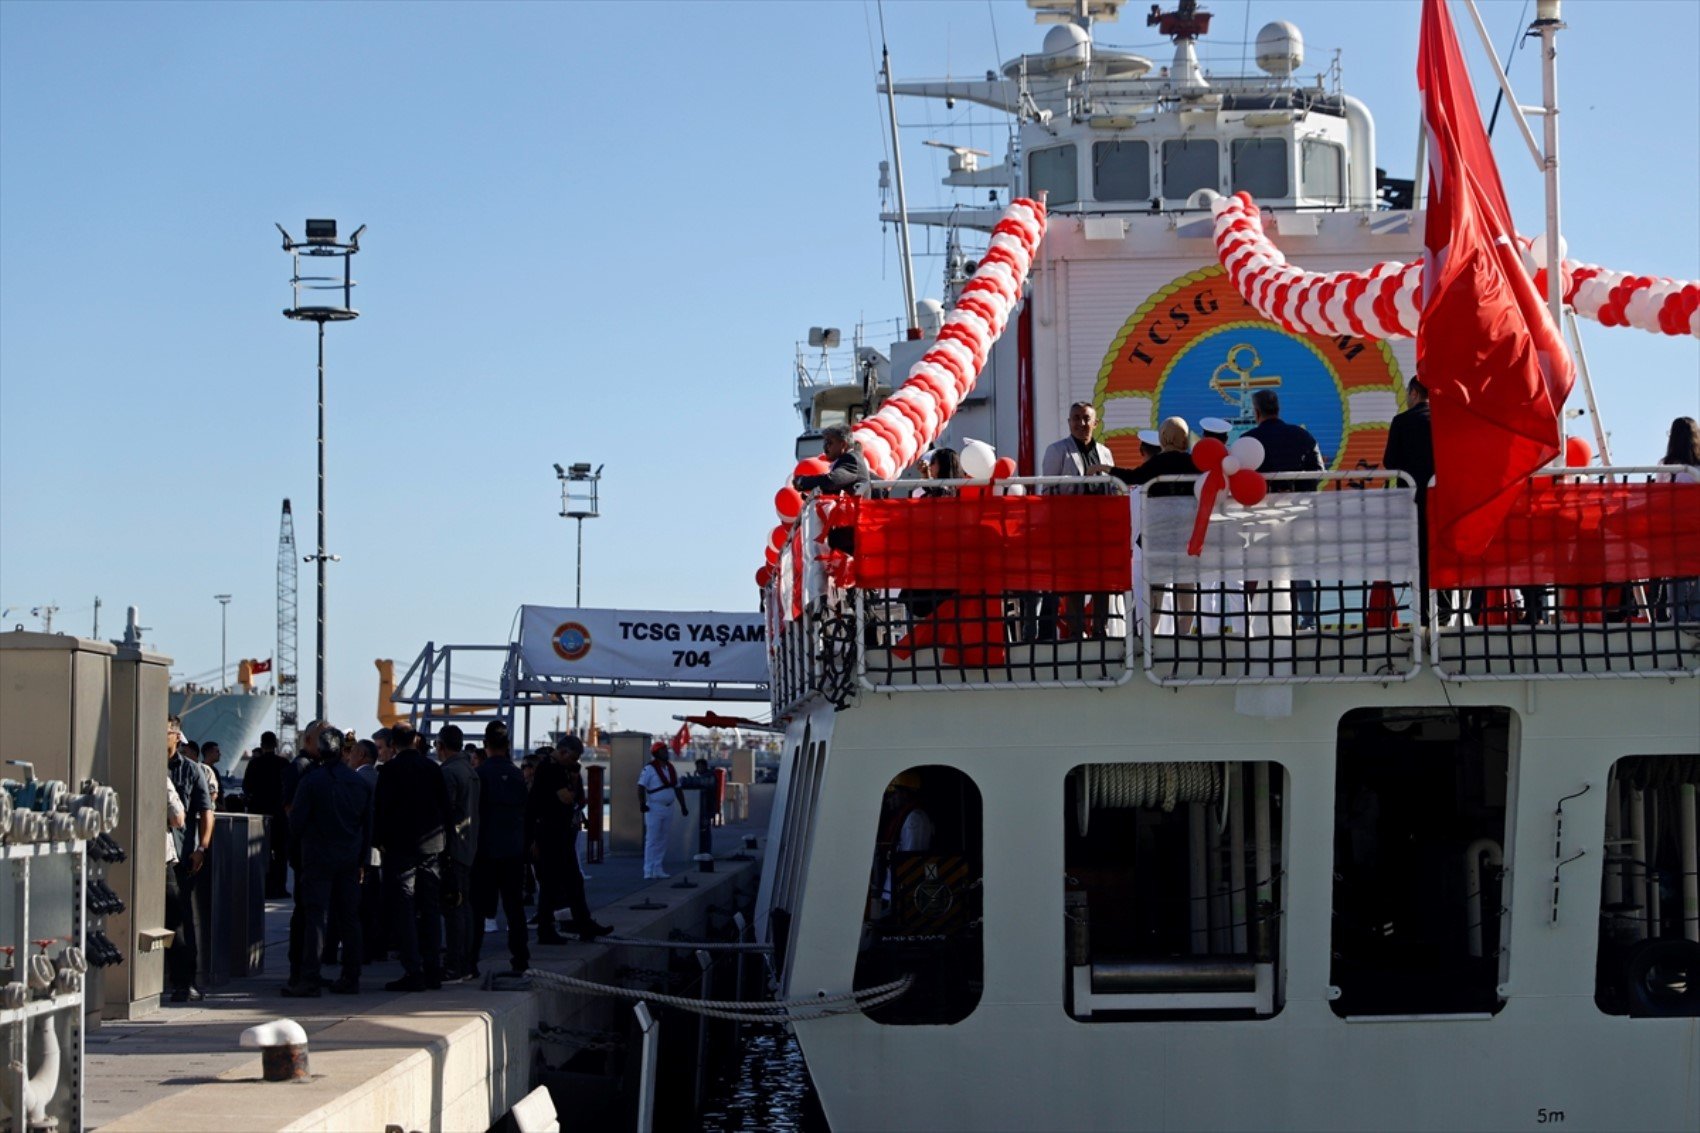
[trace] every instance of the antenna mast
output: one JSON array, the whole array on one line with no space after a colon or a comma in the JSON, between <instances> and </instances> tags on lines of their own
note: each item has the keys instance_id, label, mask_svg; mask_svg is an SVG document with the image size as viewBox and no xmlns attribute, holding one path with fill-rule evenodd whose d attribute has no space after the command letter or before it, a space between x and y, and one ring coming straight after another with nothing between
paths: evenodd
<instances>
[{"instance_id":1,"label":"antenna mast","mask_svg":"<svg viewBox=\"0 0 1700 1133\"><path fill-rule=\"evenodd\" d=\"M291 503L286 497L282 505L277 566L277 653L275 677L278 692L277 705L280 751L293 752L296 742L298 715L297 653L297 601L298 557L294 535Z\"/></svg>"}]
</instances>

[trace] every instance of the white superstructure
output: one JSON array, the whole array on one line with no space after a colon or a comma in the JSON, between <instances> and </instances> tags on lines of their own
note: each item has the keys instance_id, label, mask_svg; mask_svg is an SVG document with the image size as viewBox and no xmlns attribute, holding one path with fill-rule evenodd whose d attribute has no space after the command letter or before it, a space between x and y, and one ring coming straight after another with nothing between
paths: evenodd
<instances>
[{"instance_id":1,"label":"white superstructure","mask_svg":"<svg viewBox=\"0 0 1700 1133\"><path fill-rule=\"evenodd\" d=\"M1220 275L1199 190L1252 192L1293 260L1320 272L1420 256L1422 215L1396 193L1378 200L1370 113L1340 90L1298 80L1303 37L1288 23L1258 35L1256 75L1204 74L1193 44L1209 23L1193 2L1150 18L1176 45L1168 64L1094 48L1087 27L1115 4L1064 3L1043 47L976 82L895 85L896 93L982 102L1018 117L1017 143L996 167L969 149L953 153L951 182L1049 195L1050 221L1024 310L1004 334L946 439L989 438L1030 477L1076 401L1092 403L1119 464L1138 462L1134 434L1171 415L1225 417L1242 433L1252 390L1278 389L1287 418L1315 433L1330 469L1319 491L1279 495L1275 511L1219 516L1203 561L1163 553L1165 533L1188 529L1195 501L1140 489L1090 504L1144 535L1131 585L1051 595L1026 584L850 586L814 561L819 519L808 511L767 595L777 717L790 718L759 902L783 997L797 999L914 976L911 993L880 1009L795 1025L833 1129L1700 1129L1700 833L1700 621L1667 578L1627 578L1610 599L1561 584L1459 595L1456 617L1418 630L1417 513L1412 490L1372 477L1412 368L1409 346L1294 336L1256 317ZM1663 507L1671 471L1646 469L1551 483L1556 494L1629 479ZM926 332L877 357L880 386L920 357ZM942 523L917 559L980 554ZM931 845L895 849L908 807L929 814ZM960 211L910 219L988 230L997 214ZM1053 537L1033 554L1088 558L1100 551ZM1191 593L1198 625L1177 635L1175 595ZM838 394L832 412L858 414L855 395Z\"/></svg>"}]
</instances>

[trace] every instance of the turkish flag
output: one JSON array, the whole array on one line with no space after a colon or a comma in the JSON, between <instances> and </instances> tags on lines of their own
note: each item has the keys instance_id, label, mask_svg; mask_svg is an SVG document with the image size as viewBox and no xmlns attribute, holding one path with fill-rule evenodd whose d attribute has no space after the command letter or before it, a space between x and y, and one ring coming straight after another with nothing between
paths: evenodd
<instances>
[{"instance_id":1,"label":"turkish flag","mask_svg":"<svg viewBox=\"0 0 1700 1133\"><path fill-rule=\"evenodd\" d=\"M681 727L671 740L670 745L675 756L681 756L690 741L690 733L688 724L682 724Z\"/></svg>"},{"instance_id":2,"label":"turkish flag","mask_svg":"<svg viewBox=\"0 0 1700 1133\"><path fill-rule=\"evenodd\" d=\"M1527 477L1557 456L1562 440L1558 416L1575 380L1572 363L1550 313L1524 267L1503 189L1445 0L1424 0L1417 68L1428 140L1429 200L1426 218L1422 313L1417 336L1418 371L1431 399L1436 491L1428 496L1433 557L1476 556L1491 542Z\"/></svg>"},{"instance_id":3,"label":"turkish flag","mask_svg":"<svg viewBox=\"0 0 1700 1133\"><path fill-rule=\"evenodd\" d=\"M269 658L263 661L255 660L251 662L250 672L255 675L267 673L271 671L272 667L272 660Z\"/></svg>"}]
</instances>

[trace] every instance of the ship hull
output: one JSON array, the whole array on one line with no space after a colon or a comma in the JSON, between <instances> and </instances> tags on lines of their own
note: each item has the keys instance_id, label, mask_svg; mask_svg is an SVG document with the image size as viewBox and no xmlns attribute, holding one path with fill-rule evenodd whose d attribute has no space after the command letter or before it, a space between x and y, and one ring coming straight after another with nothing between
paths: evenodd
<instances>
[{"instance_id":1,"label":"ship hull","mask_svg":"<svg viewBox=\"0 0 1700 1133\"><path fill-rule=\"evenodd\" d=\"M854 1014L797 1024L797 1033L834 1129L1520 1129L1558 1122L1569 1128L1693 1129L1700 1126L1700 1019L1609 1016L1595 1003L1608 771L1620 757L1696 753L1700 704L1687 680L1446 686L1429 675L1366 695L1361 686L1322 684L1296 689L1293 715L1271 720L1236 714L1233 688L1193 689L1178 697L1139 679L1119 689L863 696L848 712L821 706L796 718L788 735L762 898L784 915L767 919L784 963L782 992L792 998L844 991L856 976L884 785L908 768L956 768L973 780L983 804L983 988L967 1017L945 1025L894 1025ZM1065 893L1066 780L1076 764L1167 760L1228 762L1271 759L1286 775L1276 836L1285 888L1276 943L1282 1004L1272 1017L1080 1019L1070 1012ZM1493 1011L1344 1017L1334 1008L1337 735L1349 711L1449 706L1503 710L1512 722L1505 818L1506 907L1499 1006ZM1554 923L1555 808L1564 797L1565 853L1583 855L1562 870L1560 913Z\"/></svg>"}]
</instances>

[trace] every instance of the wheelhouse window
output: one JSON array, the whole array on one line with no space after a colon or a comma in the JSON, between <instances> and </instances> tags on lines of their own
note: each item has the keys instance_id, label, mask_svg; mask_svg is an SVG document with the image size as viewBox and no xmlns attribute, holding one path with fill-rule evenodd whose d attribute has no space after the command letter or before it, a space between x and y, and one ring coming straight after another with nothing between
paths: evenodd
<instances>
[{"instance_id":1,"label":"wheelhouse window","mask_svg":"<svg viewBox=\"0 0 1700 1133\"><path fill-rule=\"evenodd\" d=\"M1230 141L1232 192L1248 192L1253 198L1278 199L1289 197L1289 183L1287 149L1285 141L1278 138L1241 138Z\"/></svg>"},{"instance_id":2,"label":"wheelhouse window","mask_svg":"<svg viewBox=\"0 0 1700 1133\"><path fill-rule=\"evenodd\" d=\"M1505 903L1507 797L1512 756L1512 713L1505 708L1360 708L1342 718L1337 735L1331 1008L1344 1017L1492 1014L1501 1009L1507 922Z\"/></svg>"},{"instance_id":3,"label":"wheelhouse window","mask_svg":"<svg viewBox=\"0 0 1700 1133\"><path fill-rule=\"evenodd\" d=\"M1151 168L1149 144L1143 141L1126 140L1093 143L1093 195L1097 201L1148 201L1151 196Z\"/></svg>"},{"instance_id":4,"label":"wheelhouse window","mask_svg":"<svg viewBox=\"0 0 1700 1133\"><path fill-rule=\"evenodd\" d=\"M1603 871L1595 999L1600 1009L1608 1014L1647 1017L1700 1017L1700 839L1696 796L1700 789L1700 753L1681 755L1625 757L1614 764L1606 783Z\"/></svg>"},{"instance_id":5,"label":"wheelhouse window","mask_svg":"<svg viewBox=\"0 0 1700 1133\"><path fill-rule=\"evenodd\" d=\"M1200 188L1220 189L1220 180L1218 143L1214 140L1198 139L1170 139L1163 142L1162 195L1166 200L1183 201Z\"/></svg>"},{"instance_id":6,"label":"wheelhouse window","mask_svg":"<svg viewBox=\"0 0 1700 1133\"><path fill-rule=\"evenodd\" d=\"M979 1003L984 977L981 883L983 868L981 795L973 780L956 768L935 765L909 768L884 785L855 974L855 987L867 989L913 975L911 988L892 1002L864 1010L868 1018L890 1025L951 1024L966 1018Z\"/></svg>"},{"instance_id":7,"label":"wheelhouse window","mask_svg":"<svg viewBox=\"0 0 1700 1133\"><path fill-rule=\"evenodd\" d=\"M1180 1018L1268 1018L1279 1012L1282 996L1279 960L1283 898L1285 772L1278 763L1262 762L1104 763L1075 766L1064 781L1066 1009L1074 1019L1090 1022L1156 1021Z\"/></svg>"},{"instance_id":8,"label":"wheelhouse window","mask_svg":"<svg viewBox=\"0 0 1700 1133\"><path fill-rule=\"evenodd\" d=\"M1071 144L1033 151L1029 157L1029 184L1033 193L1044 191L1049 192L1048 203L1050 207L1075 203L1079 200L1077 146Z\"/></svg>"},{"instance_id":9,"label":"wheelhouse window","mask_svg":"<svg viewBox=\"0 0 1700 1133\"><path fill-rule=\"evenodd\" d=\"M1344 205L1344 149L1340 145L1315 139L1306 139L1301 142L1301 162L1302 196L1314 200Z\"/></svg>"}]
</instances>

